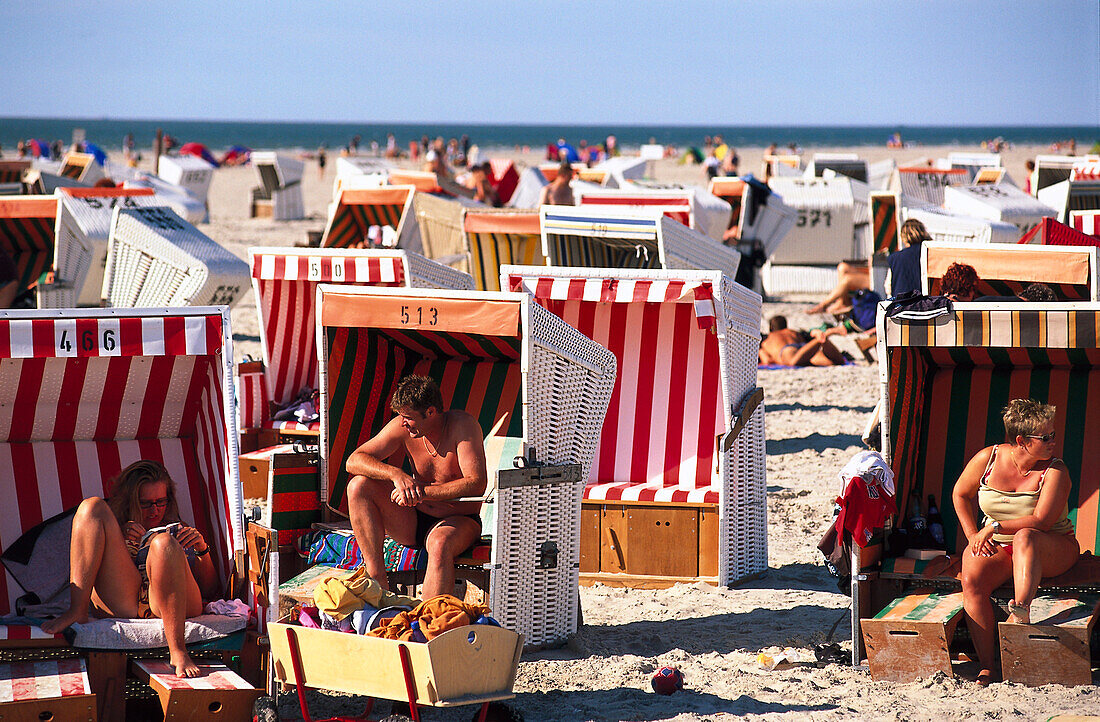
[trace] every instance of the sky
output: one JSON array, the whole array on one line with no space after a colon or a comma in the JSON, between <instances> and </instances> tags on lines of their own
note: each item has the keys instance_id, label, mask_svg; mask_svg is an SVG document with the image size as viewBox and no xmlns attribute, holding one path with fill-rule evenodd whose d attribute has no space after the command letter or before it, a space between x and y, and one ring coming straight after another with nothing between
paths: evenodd
<instances>
[{"instance_id":1,"label":"sky","mask_svg":"<svg viewBox=\"0 0 1100 722\"><path fill-rule=\"evenodd\" d=\"M45 117L311 121L689 125L1100 125L1100 3L1096 0L989 1L947 0L654 2L601 0L544 2L482 0L422 2L196 0L63 2L39 0L32 11L22 2L0 2L0 23L7 37L0 47L0 116Z\"/></svg>"}]
</instances>

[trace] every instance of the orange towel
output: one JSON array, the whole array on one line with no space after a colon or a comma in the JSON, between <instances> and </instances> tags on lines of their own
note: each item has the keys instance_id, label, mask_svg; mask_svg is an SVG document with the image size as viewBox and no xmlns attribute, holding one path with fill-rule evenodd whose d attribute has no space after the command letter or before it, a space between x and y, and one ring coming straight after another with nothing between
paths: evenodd
<instances>
[{"instance_id":1,"label":"orange towel","mask_svg":"<svg viewBox=\"0 0 1100 722\"><path fill-rule=\"evenodd\" d=\"M411 625L414 620L418 621L420 631L428 641L442 633L451 629L472 624L481 616L491 614L488 606L468 604L451 595L440 595L424 601L408 612L402 612L367 634L373 636L408 641L412 640L413 631Z\"/></svg>"}]
</instances>

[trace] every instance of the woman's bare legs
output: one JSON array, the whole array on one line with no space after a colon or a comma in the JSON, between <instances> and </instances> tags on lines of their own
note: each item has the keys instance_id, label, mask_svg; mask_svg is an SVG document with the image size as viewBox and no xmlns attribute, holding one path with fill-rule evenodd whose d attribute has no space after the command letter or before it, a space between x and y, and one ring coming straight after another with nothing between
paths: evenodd
<instances>
[{"instance_id":1,"label":"woman's bare legs","mask_svg":"<svg viewBox=\"0 0 1100 722\"><path fill-rule=\"evenodd\" d=\"M49 633L56 633L75 623L87 622L91 603L106 616L133 617L137 612L137 600L141 583L141 577L129 554L120 528L111 510L101 498L91 497L82 502L73 518L70 554L70 607L66 612L42 625L42 629Z\"/></svg>"},{"instance_id":2,"label":"woman's bare legs","mask_svg":"<svg viewBox=\"0 0 1100 722\"><path fill-rule=\"evenodd\" d=\"M857 290L870 288L870 278L867 267L854 266L845 262L840 262L837 267L838 281L837 285L829 295L819 303L806 309L806 313L820 313L834 308L838 309L849 305L848 296Z\"/></svg>"},{"instance_id":3,"label":"woman's bare legs","mask_svg":"<svg viewBox=\"0 0 1100 722\"><path fill-rule=\"evenodd\" d=\"M964 608L968 618L968 628L982 668L978 683L987 683L1000 676L997 661L996 621L991 595L995 589L1012 577L1012 561L1008 554L999 548L992 557L973 556L968 545L962 552L962 584Z\"/></svg>"},{"instance_id":4,"label":"woman's bare legs","mask_svg":"<svg viewBox=\"0 0 1100 722\"><path fill-rule=\"evenodd\" d=\"M1057 576L1069 570L1078 559L1080 552L1079 544L1073 534L1054 534L1028 528L1016 532L1013 536L1012 566L1014 586L1014 597L1011 604L1021 610L1010 615L1009 621L1020 623L1030 623L1029 608L1036 594L1040 580L1045 577Z\"/></svg>"},{"instance_id":5,"label":"woman's bare legs","mask_svg":"<svg viewBox=\"0 0 1100 722\"><path fill-rule=\"evenodd\" d=\"M170 533L157 534L150 542L146 568L149 579L149 602L151 612L162 620L170 656L170 662L179 677L197 677L202 672L187 653L184 632L184 623L187 618L201 614L203 605L200 592L188 565L186 554L175 538Z\"/></svg>"}]
</instances>

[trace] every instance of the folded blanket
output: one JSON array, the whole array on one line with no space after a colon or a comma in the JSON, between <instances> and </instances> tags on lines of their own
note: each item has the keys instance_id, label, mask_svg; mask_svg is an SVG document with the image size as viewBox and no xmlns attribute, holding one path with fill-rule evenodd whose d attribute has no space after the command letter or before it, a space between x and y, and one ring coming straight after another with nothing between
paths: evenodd
<instances>
[{"instance_id":1,"label":"folded blanket","mask_svg":"<svg viewBox=\"0 0 1100 722\"><path fill-rule=\"evenodd\" d=\"M71 629L76 633L72 646L84 648L132 650L167 647L162 621L158 619L125 619L109 618L93 620L83 624L74 624ZM189 644L217 639L245 628L249 617L207 614L185 620L185 642Z\"/></svg>"}]
</instances>

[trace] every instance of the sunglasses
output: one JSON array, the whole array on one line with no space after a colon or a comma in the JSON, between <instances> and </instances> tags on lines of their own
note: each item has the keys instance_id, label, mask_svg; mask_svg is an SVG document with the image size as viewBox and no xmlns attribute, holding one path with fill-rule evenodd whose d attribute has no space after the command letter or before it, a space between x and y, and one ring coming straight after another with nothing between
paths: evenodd
<instances>
[{"instance_id":1,"label":"sunglasses","mask_svg":"<svg viewBox=\"0 0 1100 722\"><path fill-rule=\"evenodd\" d=\"M161 509L166 508L169 502L169 498L160 498L162 499L148 500L143 500L139 501L140 508L144 510L148 510L155 507Z\"/></svg>"},{"instance_id":2,"label":"sunglasses","mask_svg":"<svg viewBox=\"0 0 1100 722\"><path fill-rule=\"evenodd\" d=\"M1050 433L1042 435L1025 435L1026 438L1030 438L1040 440L1045 443L1049 442L1055 439L1056 435L1055 431Z\"/></svg>"}]
</instances>

